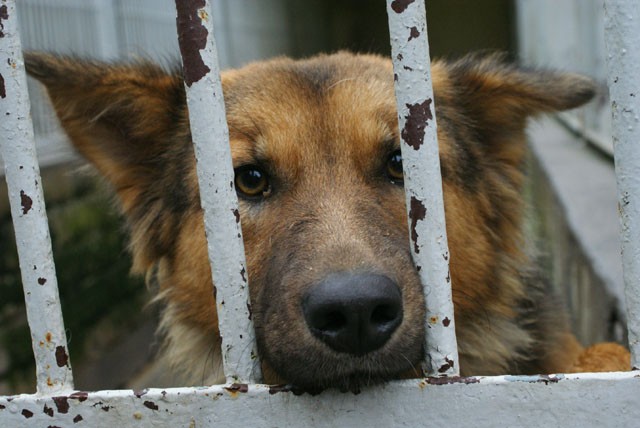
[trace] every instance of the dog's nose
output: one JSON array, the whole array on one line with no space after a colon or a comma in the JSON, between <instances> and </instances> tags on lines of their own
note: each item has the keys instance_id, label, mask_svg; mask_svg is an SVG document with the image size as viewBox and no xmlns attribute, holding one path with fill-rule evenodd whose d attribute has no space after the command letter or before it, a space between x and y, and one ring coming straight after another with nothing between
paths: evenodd
<instances>
[{"instance_id":1,"label":"dog's nose","mask_svg":"<svg viewBox=\"0 0 640 428\"><path fill-rule=\"evenodd\" d=\"M363 355L382 347L401 323L403 317L402 298L400 290L396 283L386 276L376 274L336 273L328 276L310 289L303 299L303 311L306 322L310 330L314 335L336 351L358 355Z\"/></svg>"}]
</instances>

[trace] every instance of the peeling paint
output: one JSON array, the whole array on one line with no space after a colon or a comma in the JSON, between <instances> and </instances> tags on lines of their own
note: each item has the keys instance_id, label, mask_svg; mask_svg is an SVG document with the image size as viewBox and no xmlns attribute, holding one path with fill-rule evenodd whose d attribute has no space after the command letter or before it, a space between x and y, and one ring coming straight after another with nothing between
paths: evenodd
<instances>
[{"instance_id":1,"label":"peeling paint","mask_svg":"<svg viewBox=\"0 0 640 428\"><path fill-rule=\"evenodd\" d=\"M73 418L73 420L74 424L79 422L83 420L83 417L79 414L77 415Z\"/></svg>"},{"instance_id":2,"label":"peeling paint","mask_svg":"<svg viewBox=\"0 0 640 428\"><path fill-rule=\"evenodd\" d=\"M395 0L391 2L391 7L395 13L401 13L405 11L409 5L415 1L416 0Z\"/></svg>"},{"instance_id":3,"label":"peeling paint","mask_svg":"<svg viewBox=\"0 0 640 428\"><path fill-rule=\"evenodd\" d=\"M144 401L143 405L148 408L155 411L159 410L159 408L154 402L150 401Z\"/></svg>"},{"instance_id":4,"label":"peeling paint","mask_svg":"<svg viewBox=\"0 0 640 428\"><path fill-rule=\"evenodd\" d=\"M452 360L445 357L445 364L442 365L438 370L438 372L443 373L445 373L451 369L455 367L455 362Z\"/></svg>"},{"instance_id":5,"label":"peeling paint","mask_svg":"<svg viewBox=\"0 0 640 428\"><path fill-rule=\"evenodd\" d=\"M410 229L411 233L411 239L414 244L414 249L415 253L419 253L420 251L418 244L418 234L416 228L417 222L426 218L427 209L420 200L412 196L410 202L410 209L409 216L411 221L411 225Z\"/></svg>"},{"instance_id":6,"label":"peeling paint","mask_svg":"<svg viewBox=\"0 0 640 428\"><path fill-rule=\"evenodd\" d=\"M410 31L410 35L407 41L410 41L415 38L419 37L420 33L417 27L413 26Z\"/></svg>"},{"instance_id":7,"label":"peeling paint","mask_svg":"<svg viewBox=\"0 0 640 428\"><path fill-rule=\"evenodd\" d=\"M65 414L68 413L69 408L68 397L64 396L59 396L55 397L51 397L54 402L59 413Z\"/></svg>"},{"instance_id":8,"label":"peeling paint","mask_svg":"<svg viewBox=\"0 0 640 428\"><path fill-rule=\"evenodd\" d=\"M428 377L422 380L421 386L430 385L437 385L462 384L475 384L480 382L479 378L473 377L468 377L453 376L449 377Z\"/></svg>"},{"instance_id":9,"label":"peeling paint","mask_svg":"<svg viewBox=\"0 0 640 428\"><path fill-rule=\"evenodd\" d=\"M176 1L178 34L180 50L183 58L184 78L186 85L190 87L194 83L199 81L211 70L204 62L200 52L205 48L208 36L208 32L206 28L202 23L199 10L206 6L206 0L194 0L192 1Z\"/></svg>"},{"instance_id":10,"label":"peeling paint","mask_svg":"<svg viewBox=\"0 0 640 428\"><path fill-rule=\"evenodd\" d=\"M556 375L510 375L504 376L505 381L510 382L517 382L540 383L544 383L547 385L550 383L557 383L565 378L565 376L561 374Z\"/></svg>"},{"instance_id":11,"label":"peeling paint","mask_svg":"<svg viewBox=\"0 0 640 428\"><path fill-rule=\"evenodd\" d=\"M27 409L23 409L21 413L24 417L28 419L29 418L33 417L33 412L32 412Z\"/></svg>"},{"instance_id":12,"label":"peeling paint","mask_svg":"<svg viewBox=\"0 0 640 428\"><path fill-rule=\"evenodd\" d=\"M450 325L451 321L448 317L445 317L442 322L442 324L446 327L448 327Z\"/></svg>"},{"instance_id":13,"label":"peeling paint","mask_svg":"<svg viewBox=\"0 0 640 428\"><path fill-rule=\"evenodd\" d=\"M235 397L238 393L246 393L250 390L247 384L241 384L235 383L223 388L226 390L233 396Z\"/></svg>"},{"instance_id":14,"label":"peeling paint","mask_svg":"<svg viewBox=\"0 0 640 428\"><path fill-rule=\"evenodd\" d=\"M406 122L401 134L403 140L416 151L424 144L425 128L428 125L429 121L433 120L433 114L431 110L432 99L427 99L421 103L407 104L406 105L409 114L405 116Z\"/></svg>"},{"instance_id":15,"label":"peeling paint","mask_svg":"<svg viewBox=\"0 0 640 428\"><path fill-rule=\"evenodd\" d=\"M1 7L0 5L0 38L4 38L5 37L4 30L4 25L1 20L7 20L9 17L8 13L8 9L6 5L2 5Z\"/></svg>"},{"instance_id":16,"label":"peeling paint","mask_svg":"<svg viewBox=\"0 0 640 428\"><path fill-rule=\"evenodd\" d=\"M58 346L56 347L55 356L58 367L68 366L68 356L66 352L66 350L64 346Z\"/></svg>"},{"instance_id":17,"label":"peeling paint","mask_svg":"<svg viewBox=\"0 0 640 428\"><path fill-rule=\"evenodd\" d=\"M5 82L4 78L1 73L0 76L0 98L6 98L6 93ZM8 113L7 114L8 116Z\"/></svg>"},{"instance_id":18,"label":"peeling paint","mask_svg":"<svg viewBox=\"0 0 640 428\"><path fill-rule=\"evenodd\" d=\"M88 392L82 391L78 391L73 393L68 397L72 399L76 399L80 402L83 402L87 400L88 396Z\"/></svg>"},{"instance_id":19,"label":"peeling paint","mask_svg":"<svg viewBox=\"0 0 640 428\"><path fill-rule=\"evenodd\" d=\"M48 407L45 403L43 410L43 413L49 415L47 416L52 417L54 416L54 412L53 408Z\"/></svg>"},{"instance_id":20,"label":"peeling paint","mask_svg":"<svg viewBox=\"0 0 640 428\"><path fill-rule=\"evenodd\" d=\"M20 193L21 204L22 210L23 215L25 215L31 210L33 202L32 198L27 195L24 191L25 190L21 190Z\"/></svg>"}]
</instances>

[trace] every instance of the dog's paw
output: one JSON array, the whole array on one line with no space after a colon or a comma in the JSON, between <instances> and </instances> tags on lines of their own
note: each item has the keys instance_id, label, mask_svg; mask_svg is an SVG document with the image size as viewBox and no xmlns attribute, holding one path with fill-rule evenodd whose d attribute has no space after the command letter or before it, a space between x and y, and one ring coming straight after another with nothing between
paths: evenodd
<instances>
[{"instance_id":1,"label":"dog's paw","mask_svg":"<svg viewBox=\"0 0 640 428\"><path fill-rule=\"evenodd\" d=\"M574 363L571 372L598 372L621 371L629 371L631 367L629 351L621 345L614 343L600 343L591 346L583 350Z\"/></svg>"}]
</instances>

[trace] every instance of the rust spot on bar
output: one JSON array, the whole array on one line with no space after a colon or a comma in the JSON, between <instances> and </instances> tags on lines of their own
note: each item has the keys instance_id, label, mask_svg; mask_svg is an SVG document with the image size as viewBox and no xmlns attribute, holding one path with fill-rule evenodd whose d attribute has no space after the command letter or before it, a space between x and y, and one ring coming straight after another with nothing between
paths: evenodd
<instances>
[{"instance_id":1,"label":"rust spot on bar","mask_svg":"<svg viewBox=\"0 0 640 428\"><path fill-rule=\"evenodd\" d=\"M191 1L176 1L178 35L181 54L183 59L184 77L186 85L190 87L194 83L199 81L211 70L203 61L200 51L206 47L208 32L206 28L203 24L198 10L206 6L206 0L195 0Z\"/></svg>"},{"instance_id":2,"label":"rust spot on bar","mask_svg":"<svg viewBox=\"0 0 640 428\"><path fill-rule=\"evenodd\" d=\"M32 417L33 416L33 412L32 412L27 409L23 409L21 413L27 419Z\"/></svg>"},{"instance_id":3,"label":"rust spot on bar","mask_svg":"<svg viewBox=\"0 0 640 428\"><path fill-rule=\"evenodd\" d=\"M411 239L414 244L414 249L415 253L419 253L419 249L417 241L418 239L418 234L416 230L417 221L425 219L427 210L423 203L412 195L410 202L410 209L409 216L411 220Z\"/></svg>"},{"instance_id":4,"label":"rust spot on bar","mask_svg":"<svg viewBox=\"0 0 640 428\"><path fill-rule=\"evenodd\" d=\"M249 315L249 320L253 319L252 318L252 308L250 303L247 303L247 307Z\"/></svg>"},{"instance_id":5,"label":"rust spot on bar","mask_svg":"<svg viewBox=\"0 0 640 428\"><path fill-rule=\"evenodd\" d=\"M445 317L442 322L442 323L444 327L448 327L450 324L451 320L447 317Z\"/></svg>"},{"instance_id":6,"label":"rust spot on bar","mask_svg":"<svg viewBox=\"0 0 640 428\"><path fill-rule=\"evenodd\" d=\"M241 384L235 383L225 388L223 389L225 389L231 393L236 393L238 392L243 393L247 393L249 389L247 384Z\"/></svg>"},{"instance_id":7,"label":"rust spot on bar","mask_svg":"<svg viewBox=\"0 0 640 428\"><path fill-rule=\"evenodd\" d=\"M0 98L6 98L6 93L5 82L3 77L1 73L0 76Z\"/></svg>"},{"instance_id":8,"label":"rust spot on bar","mask_svg":"<svg viewBox=\"0 0 640 428\"><path fill-rule=\"evenodd\" d=\"M156 410L156 412L159 408L154 402L150 401L146 401L142 404L144 404L144 406L152 410Z\"/></svg>"},{"instance_id":9,"label":"rust spot on bar","mask_svg":"<svg viewBox=\"0 0 640 428\"><path fill-rule=\"evenodd\" d=\"M50 343L52 339L52 335L51 332L47 332L45 336L45 338L46 342Z\"/></svg>"},{"instance_id":10,"label":"rust spot on bar","mask_svg":"<svg viewBox=\"0 0 640 428\"><path fill-rule=\"evenodd\" d=\"M79 413L78 415L74 417L73 422L76 423L77 423L83 420L83 418Z\"/></svg>"},{"instance_id":11,"label":"rust spot on bar","mask_svg":"<svg viewBox=\"0 0 640 428\"><path fill-rule=\"evenodd\" d=\"M0 38L3 38L5 35L3 29L4 31L4 25L2 22L3 19L6 20L9 18L8 11L8 9L6 5L2 5L1 7L0 5Z\"/></svg>"},{"instance_id":12,"label":"rust spot on bar","mask_svg":"<svg viewBox=\"0 0 640 428\"><path fill-rule=\"evenodd\" d=\"M406 106L409 110L404 127L401 133L402 139L415 150L418 150L424 141L425 129L428 124L428 121L433 119L433 115L431 111L431 105L433 101L430 98L421 103L411 104L406 104Z\"/></svg>"},{"instance_id":13,"label":"rust spot on bar","mask_svg":"<svg viewBox=\"0 0 640 428\"><path fill-rule=\"evenodd\" d=\"M432 324L436 324L438 322L438 318L437 316L434 316L430 317L430 323Z\"/></svg>"},{"instance_id":14,"label":"rust spot on bar","mask_svg":"<svg viewBox=\"0 0 640 428\"><path fill-rule=\"evenodd\" d=\"M44 406L43 413L48 415L49 417L53 417L54 413L54 411L53 409L49 407L45 404Z\"/></svg>"},{"instance_id":15,"label":"rust spot on bar","mask_svg":"<svg viewBox=\"0 0 640 428\"><path fill-rule=\"evenodd\" d=\"M410 36L408 39L408 41L410 41L415 38L419 37L420 33L417 28L418 27L413 26L410 30Z\"/></svg>"},{"instance_id":16,"label":"rust spot on bar","mask_svg":"<svg viewBox=\"0 0 640 428\"><path fill-rule=\"evenodd\" d=\"M57 346L56 349L55 354L56 360L58 367L68 366L68 356L67 354L64 346Z\"/></svg>"},{"instance_id":17,"label":"rust spot on bar","mask_svg":"<svg viewBox=\"0 0 640 428\"><path fill-rule=\"evenodd\" d=\"M37 281L39 285L44 285L47 281L47 279L45 278L40 277Z\"/></svg>"},{"instance_id":18,"label":"rust spot on bar","mask_svg":"<svg viewBox=\"0 0 640 428\"><path fill-rule=\"evenodd\" d=\"M443 385L460 383L465 384L471 384L480 383L479 379L472 377L464 377L454 376L452 377L431 377L425 378L423 382L430 385Z\"/></svg>"},{"instance_id":19,"label":"rust spot on bar","mask_svg":"<svg viewBox=\"0 0 640 428\"><path fill-rule=\"evenodd\" d=\"M439 373L444 373L450 369L454 367L454 361L451 360L445 357L445 364L442 365L438 370Z\"/></svg>"},{"instance_id":20,"label":"rust spot on bar","mask_svg":"<svg viewBox=\"0 0 640 428\"><path fill-rule=\"evenodd\" d=\"M68 397L64 396L57 396L59 397L54 397L52 398L57 408L58 412L64 414L68 413L69 408Z\"/></svg>"},{"instance_id":21,"label":"rust spot on bar","mask_svg":"<svg viewBox=\"0 0 640 428\"><path fill-rule=\"evenodd\" d=\"M33 202L31 198L23 191L25 190L21 190L20 193L21 203L23 214L24 215L25 215L31 210Z\"/></svg>"},{"instance_id":22,"label":"rust spot on bar","mask_svg":"<svg viewBox=\"0 0 640 428\"><path fill-rule=\"evenodd\" d=\"M390 5L393 11L397 13L401 13L405 11L409 5L415 1L416 0L394 0Z\"/></svg>"},{"instance_id":23,"label":"rust spot on bar","mask_svg":"<svg viewBox=\"0 0 640 428\"><path fill-rule=\"evenodd\" d=\"M88 396L88 393L83 391L77 391L79 392L75 392L70 395L69 398L73 399L77 399L79 402L83 402L87 400Z\"/></svg>"},{"instance_id":24,"label":"rust spot on bar","mask_svg":"<svg viewBox=\"0 0 640 428\"><path fill-rule=\"evenodd\" d=\"M240 221L240 215L238 209L233 209L233 213L236 219L236 223L239 223Z\"/></svg>"}]
</instances>

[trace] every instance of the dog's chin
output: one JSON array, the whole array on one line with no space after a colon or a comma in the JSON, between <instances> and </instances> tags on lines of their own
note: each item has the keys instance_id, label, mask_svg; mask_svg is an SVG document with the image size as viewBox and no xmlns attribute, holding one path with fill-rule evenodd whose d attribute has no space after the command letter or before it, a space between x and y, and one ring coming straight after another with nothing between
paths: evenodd
<instances>
[{"instance_id":1,"label":"dog's chin","mask_svg":"<svg viewBox=\"0 0 640 428\"><path fill-rule=\"evenodd\" d=\"M277 378L284 383L291 385L294 390L313 394L317 394L328 389L336 389L342 392L358 393L364 388L388 382L393 380L420 377L420 358L414 358L415 361L402 358L402 362L396 361L391 364L375 357L344 357L344 362L335 361L319 363L311 360L306 365L297 367L287 364L280 365L276 364L272 366L277 374Z\"/></svg>"}]
</instances>

